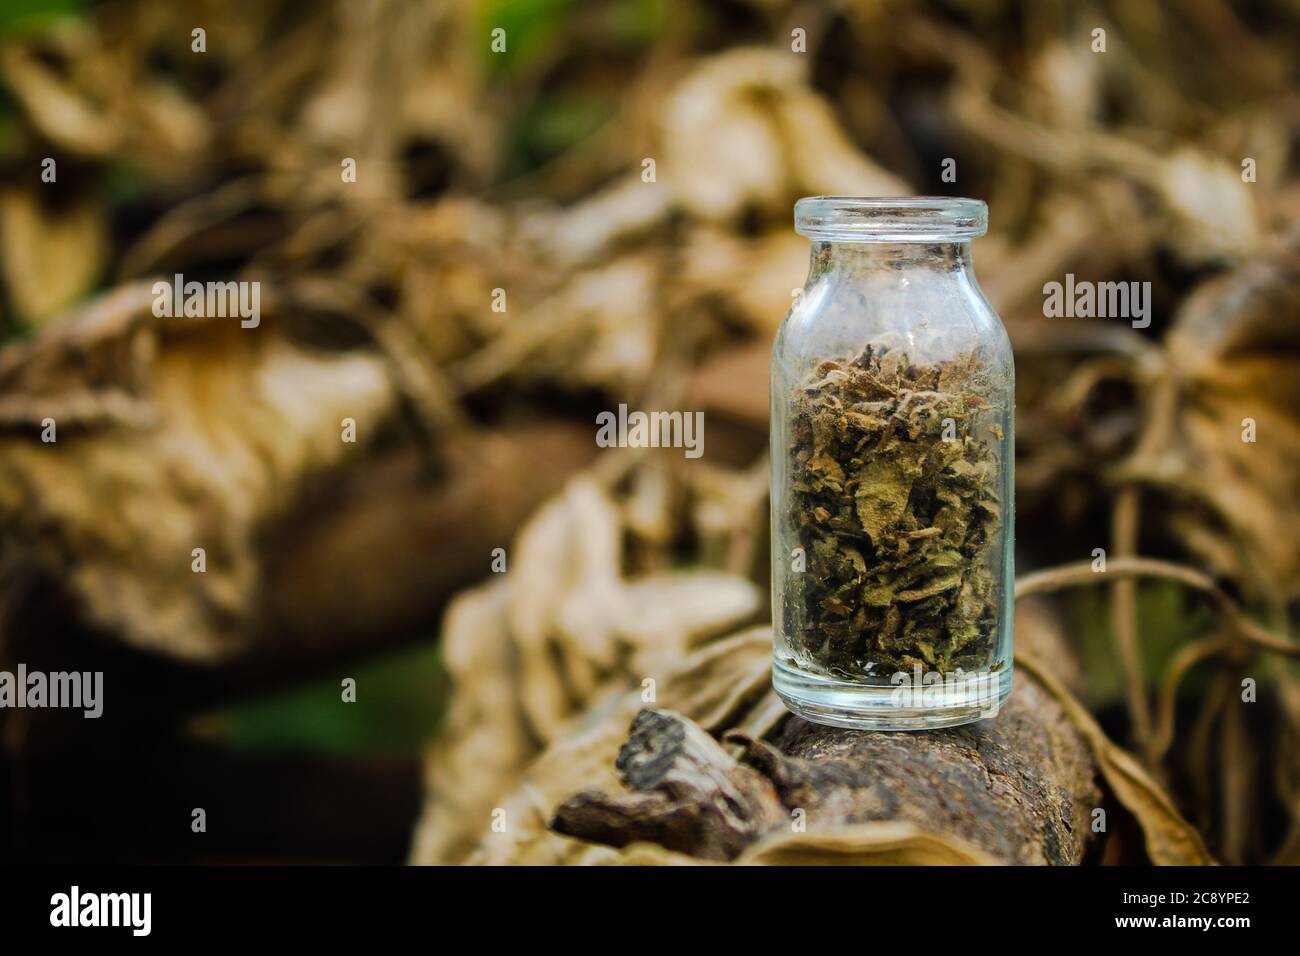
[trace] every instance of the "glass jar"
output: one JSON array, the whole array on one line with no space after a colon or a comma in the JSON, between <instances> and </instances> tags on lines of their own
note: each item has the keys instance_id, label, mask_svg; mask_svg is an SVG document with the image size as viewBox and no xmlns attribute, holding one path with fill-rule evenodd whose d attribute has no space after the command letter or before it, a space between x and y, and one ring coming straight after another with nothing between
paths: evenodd
<instances>
[{"instance_id":1,"label":"glass jar","mask_svg":"<svg viewBox=\"0 0 1300 956\"><path fill-rule=\"evenodd\" d=\"M816 723L861 729L908 730L958 725L993 715L1012 687L1014 362L1006 331L975 280L970 241L986 232L988 207L979 200L936 197L876 199L814 196L795 205L795 230L812 240L810 274L775 339L771 377L772 545L775 688L790 710Z\"/></svg>"}]
</instances>

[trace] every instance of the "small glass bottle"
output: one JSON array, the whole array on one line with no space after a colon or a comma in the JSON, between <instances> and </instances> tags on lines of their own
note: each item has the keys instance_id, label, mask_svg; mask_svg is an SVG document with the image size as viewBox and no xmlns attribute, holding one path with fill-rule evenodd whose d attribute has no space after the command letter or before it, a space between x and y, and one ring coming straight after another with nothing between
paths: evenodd
<instances>
[{"instance_id":1,"label":"small glass bottle","mask_svg":"<svg viewBox=\"0 0 1300 956\"><path fill-rule=\"evenodd\" d=\"M882 199L813 196L795 205L795 230L812 240L810 274L775 339L771 377L772 545L775 690L792 711L815 722L858 729L909 730L958 725L994 715L1011 690L1014 581L1013 357L1006 331L974 279L970 241L986 232L988 207L979 200L936 197Z\"/></svg>"}]
</instances>

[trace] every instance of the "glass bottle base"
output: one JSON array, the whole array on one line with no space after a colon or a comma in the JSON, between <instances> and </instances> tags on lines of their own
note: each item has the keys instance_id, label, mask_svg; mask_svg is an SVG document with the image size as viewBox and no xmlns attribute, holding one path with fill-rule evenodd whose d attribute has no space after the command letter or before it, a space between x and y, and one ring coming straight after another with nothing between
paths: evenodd
<instances>
[{"instance_id":1,"label":"glass bottle base","mask_svg":"<svg viewBox=\"0 0 1300 956\"><path fill-rule=\"evenodd\" d=\"M773 669L773 687L790 711L814 723L841 728L877 731L913 731L958 726L995 716L1011 690L1011 670L965 675L959 680L913 688L909 686L873 686L810 674L777 659Z\"/></svg>"}]
</instances>

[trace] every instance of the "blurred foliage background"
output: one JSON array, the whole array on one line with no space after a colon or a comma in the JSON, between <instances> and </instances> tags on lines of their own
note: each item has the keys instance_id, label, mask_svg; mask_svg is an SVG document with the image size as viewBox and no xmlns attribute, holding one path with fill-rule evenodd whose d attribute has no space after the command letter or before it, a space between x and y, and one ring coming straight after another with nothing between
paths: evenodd
<instances>
[{"instance_id":1,"label":"blurred foliage background","mask_svg":"<svg viewBox=\"0 0 1300 956\"><path fill-rule=\"evenodd\" d=\"M1289 631L1300 592L1300 178L1300 8L1293 2L1186 2L494 0L490 2L6 2L0 10L0 651L5 668L105 670L106 717L92 723L60 712L1 712L6 857L19 860L460 860L472 857L484 817L527 765L641 675L766 614L766 362L772 336L807 268L807 243L791 231L790 206L801 194L960 194L989 202L991 234L976 245L977 273L1017 347L1019 564L1025 573L1107 554L1165 561L1142 581L1063 589L1034 621L1061 634L1075 693L1226 862L1300 861L1300 690ZM593 415L618 405L706 409L708 452L698 464L663 453L596 452ZM264 319L255 331L226 319L154 319L152 281L180 272L188 279L260 281ZM1141 331L1117 320L1043 318L1043 284L1077 279L1151 282L1154 321ZM1145 858L1122 826L1103 852L1108 862ZM202 836L188 830L192 806L223 822ZM509 554L509 574L492 576L493 548ZM357 680L357 703L339 702L345 677ZM39 441L46 418L57 421L57 444ZM1258 682L1258 701L1241 702L1245 678ZM1257 421L1258 441L1242 442L1243 419Z\"/></svg>"}]
</instances>

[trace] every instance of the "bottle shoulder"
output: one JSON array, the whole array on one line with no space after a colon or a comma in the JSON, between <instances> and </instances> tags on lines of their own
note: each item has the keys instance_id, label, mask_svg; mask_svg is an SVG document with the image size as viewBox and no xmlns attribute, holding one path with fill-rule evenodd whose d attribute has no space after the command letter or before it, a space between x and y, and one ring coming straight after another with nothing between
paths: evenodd
<instances>
[{"instance_id":1,"label":"bottle shoulder","mask_svg":"<svg viewBox=\"0 0 1300 956\"><path fill-rule=\"evenodd\" d=\"M818 361L853 356L870 344L902 349L917 361L944 360L977 351L990 362L1012 366L1010 339L1002 322L969 270L950 272L919 270L876 276L840 274L832 270L813 274L777 330L773 350L775 363L802 366Z\"/></svg>"}]
</instances>

